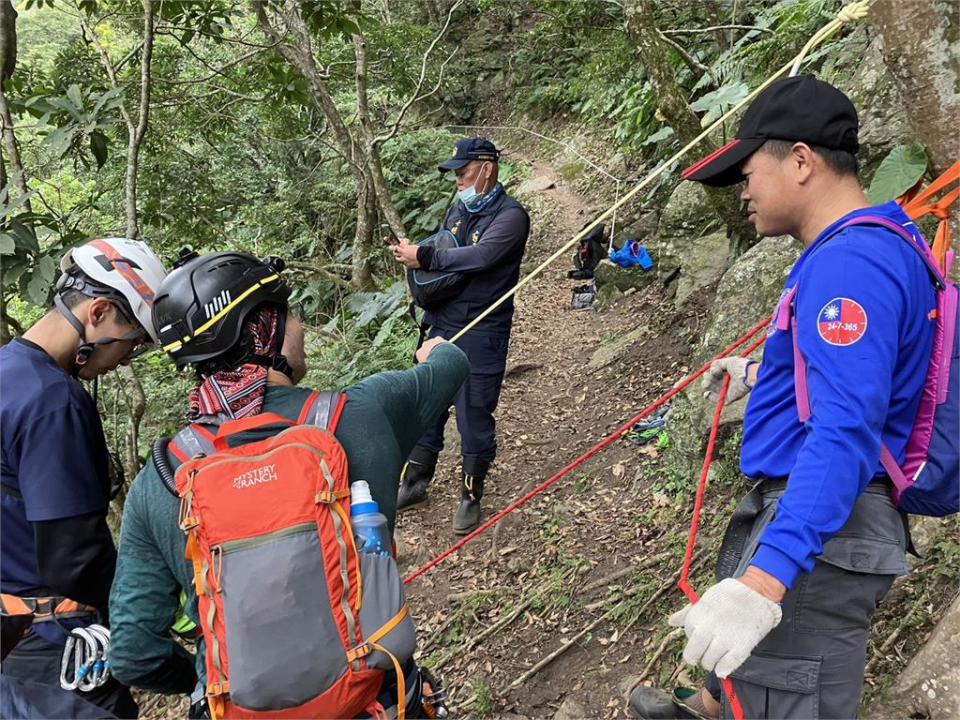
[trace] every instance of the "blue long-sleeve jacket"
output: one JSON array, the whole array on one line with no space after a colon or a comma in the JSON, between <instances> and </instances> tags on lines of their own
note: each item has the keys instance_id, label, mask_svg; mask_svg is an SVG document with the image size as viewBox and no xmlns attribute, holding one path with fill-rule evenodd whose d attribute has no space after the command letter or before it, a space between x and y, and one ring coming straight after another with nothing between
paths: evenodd
<instances>
[{"instance_id":1,"label":"blue long-sleeve jacket","mask_svg":"<svg viewBox=\"0 0 960 720\"><path fill-rule=\"evenodd\" d=\"M825 229L793 266L786 283L785 294L798 284L795 305L800 351L805 361L812 416L804 426L799 420L795 398L792 332L773 330L767 341L757 383L746 409L741 462L742 472L753 479L790 477L786 491L780 500L776 518L764 532L752 564L776 577L790 589L800 574L811 571L824 546L846 523L859 496L873 477L885 474L879 462L881 440L901 464L915 417L931 353L934 325L935 291L927 269L917 251L896 233L878 226L854 226L835 233L838 226L857 216L881 216L906 227L923 243L911 221L895 203L854 211Z\"/></svg>"}]
</instances>

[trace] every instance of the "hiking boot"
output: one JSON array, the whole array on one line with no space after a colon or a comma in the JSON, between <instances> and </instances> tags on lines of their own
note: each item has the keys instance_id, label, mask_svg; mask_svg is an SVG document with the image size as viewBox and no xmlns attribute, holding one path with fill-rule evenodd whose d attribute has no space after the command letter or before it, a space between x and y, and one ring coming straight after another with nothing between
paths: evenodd
<instances>
[{"instance_id":1,"label":"hiking boot","mask_svg":"<svg viewBox=\"0 0 960 720\"><path fill-rule=\"evenodd\" d=\"M453 520L453 532L458 535L466 535L479 526L481 514L481 499L483 495L484 481L489 467L489 463L471 458L464 458L463 464L462 479L461 501Z\"/></svg>"},{"instance_id":2,"label":"hiking boot","mask_svg":"<svg viewBox=\"0 0 960 720\"><path fill-rule=\"evenodd\" d=\"M425 504L428 500L428 489L435 473L438 455L417 446L411 453L403 469L397 499L397 513Z\"/></svg>"},{"instance_id":3,"label":"hiking boot","mask_svg":"<svg viewBox=\"0 0 960 720\"><path fill-rule=\"evenodd\" d=\"M664 720L683 719L716 720L715 716L709 715L700 696L700 691L682 687L677 687L672 694L654 687L639 686L632 691L629 698L629 707L634 717L644 720Z\"/></svg>"}]
</instances>

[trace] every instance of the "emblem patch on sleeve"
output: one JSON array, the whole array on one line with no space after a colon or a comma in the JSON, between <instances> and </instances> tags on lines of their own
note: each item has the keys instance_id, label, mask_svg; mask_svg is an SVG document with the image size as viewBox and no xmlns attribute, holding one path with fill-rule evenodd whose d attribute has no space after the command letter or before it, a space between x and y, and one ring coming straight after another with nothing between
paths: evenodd
<instances>
[{"instance_id":1,"label":"emblem patch on sleeve","mask_svg":"<svg viewBox=\"0 0 960 720\"><path fill-rule=\"evenodd\" d=\"M866 312L860 304L851 299L841 297L829 301L821 310L818 317L818 331L821 338L827 343L837 346L848 346L857 342L865 335L868 321Z\"/></svg>"}]
</instances>

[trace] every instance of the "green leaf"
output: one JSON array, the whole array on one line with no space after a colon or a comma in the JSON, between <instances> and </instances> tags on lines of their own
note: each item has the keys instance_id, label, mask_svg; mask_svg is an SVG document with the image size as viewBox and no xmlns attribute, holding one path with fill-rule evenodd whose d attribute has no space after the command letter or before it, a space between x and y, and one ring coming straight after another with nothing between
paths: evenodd
<instances>
[{"instance_id":1,"label":"green leaf","mask_svg":"<svg viewBox=\"0 0 960 720\"><path fill-rule=\"evenodd\" d=\"M16 244L14 238L10 235L6 233L0 233L0 255L11 255L15 253L16 249Z\"/></svg>"},{"instance_id":2,"label":"green leaf","mask_svg":"<svg viewBox=\"0 0 960 720\"><path fill-rule=\"evenodd\" d=\"M103 166L107 159L108 151L108 140L106 136L99 131L95 131L90 134L90 149L96 160L98 170Z\"/></svg>"},{"instance_id":3,"label":"green leaf","mask_svg":"<svg viewBox=\"0 0 960 720\"><path fill-rule=\"evenodd\" d=\"M46 306L50 285L38 272L34 271L30 276L25 289L25 299L35 305L42 307Z\"/></svg>"},{"instance_id":4,"label":"green leaf","mask_svg":"<svg viewBox=\"0 0 960 720\"><path fill-rule=\"evenodd\" d=\"M696 112L706 112L701 119L701 125L705 127L717 119L725 112L748 95L750 91L747 85L741 82L722 86L716 90L705 94L692 103L689 107Z\"/></svg>"},{"instance_id":5,"label":"green leaf","mask_svg":"<svg viewBox=\"0 0 960 720\"><path fill-rule=\"evenodd\" d=\"M76 84L72 84L68 89L66 93L67 97L77 110L82 110L84 104L80 86Z\"/></svg>"},{"instance_id":6,"label":"green leaf","mask_svg":"<svg viewBox=\"0 0 960 720\"><path fill-rule=\"evenodd\" d=\"M920 180L927 168L928 160L924 147L920 143L908 146L897 146L884 158L873 177L867 194L871 203L880 204L893 200L906 192Z\"/></svg>"},{"instance_id":7,"label":"green leaf","mask_svg":"<svg viewBox=\"0 0 960 720\"><path fill-rule=\"evenodd\" d=\"M45 255L39 259L35 267L34 274L38 274L48 285L52 285L59 268L59 263L57 258L49 255Z\"/></svg>"}]
</instances>

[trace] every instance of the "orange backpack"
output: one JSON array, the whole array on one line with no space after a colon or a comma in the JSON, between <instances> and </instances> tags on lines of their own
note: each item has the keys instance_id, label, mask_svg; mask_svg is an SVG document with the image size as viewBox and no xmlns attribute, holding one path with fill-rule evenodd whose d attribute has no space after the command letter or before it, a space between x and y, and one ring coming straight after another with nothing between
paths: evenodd
<instances>
[{"instance_id":1,"label":"orange backpack","mask_svg":"<svg viewBox=\"0 0 960 720\"><path fill-rule=\"evenodd\" d=\"M350 520L350 494L346 454L333 433L346 396L333 396L336 403L317 403L314 395L299 420L306 421L310 404L326 405L334 411L321 413L321 425L296 424L270 412L223 424L215 435L193 432L195 456L176 469L176 488L181 499L180 525L188 537L186 557L193 564L201 628L205 642L208 701L213 718L300 718L355 717L365 711L378 716L384 709L377 701L387 669L396 671L398 690L397 717L403 720L406 694L401 663L412 656L416 646L415 628L408 612L401 578L393 556L357 553ZM237 434L268 427L286 428L266 439L233 447L229 440ZM203 445L214 451L203 455Z\"/></svg>"}]
</instances>

